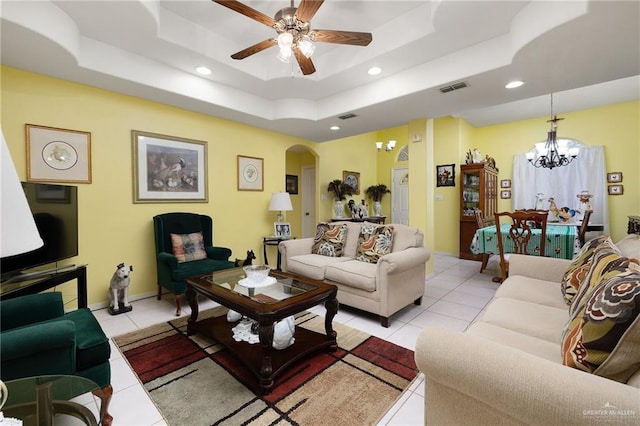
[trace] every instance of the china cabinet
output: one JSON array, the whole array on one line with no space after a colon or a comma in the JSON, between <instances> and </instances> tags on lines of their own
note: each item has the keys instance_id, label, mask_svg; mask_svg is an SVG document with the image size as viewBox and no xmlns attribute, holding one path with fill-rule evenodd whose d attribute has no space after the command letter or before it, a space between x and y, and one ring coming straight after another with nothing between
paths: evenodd
<instances>
[{"instance_id":1,"label":"china cabinet","mask_svg":"<svg viewBox=\"0 0 640 426\"><path fill-rule=\"evenodd\" d=\"M475 209L480 209L483 213L487 224L493 223L497 206L498 184L498 171L487 163L475 163L473 164L461 165L460 182L460 248L459 257L464 259L479 260L483 259L481 255L474 255L470 250L470 245L476 230L478 228L475 213Z\"/></svg>"}]
</instances>

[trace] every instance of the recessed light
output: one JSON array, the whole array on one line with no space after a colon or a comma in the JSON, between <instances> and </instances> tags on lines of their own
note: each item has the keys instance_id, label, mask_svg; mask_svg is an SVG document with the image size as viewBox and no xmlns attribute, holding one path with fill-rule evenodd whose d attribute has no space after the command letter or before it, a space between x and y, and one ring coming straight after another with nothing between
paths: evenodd
<instances>
[{"instance_id":1,"label":"recessed light","mask_svg":"<svg viewBox=\"0 0 640 426\"><path fill-rule=\"evenodd\" d=\"M330 129L336 131L334 130L339 130L340 128L339 126L335 125L333 126L331 126Z\"/></svg>"},{"instance_id":2,"label":"recessed light","mask_svg":"<svg viewBox=\"0 0 640 426\"><path fill-rule=\"evenodd\" d=\"M196 71L200 74L205 75L209 75L213 72L210 69L204 66L200 66L196 68Z\"/></svg>"},{"instance_id":3,"label":"recessed light","mask_svg":"<svg viewBox=\"0 0 640 426\"><path fill-rule=\"evenodd\" d=\"M383 70L379 67L375 66L373 67L372 67L368 70L368 74L374 76L372 75L377 75L381 73L382 71Z\"/></svg>"},{"instance_id":4,"label":"recessed light","mask_svg":"<svg viewBox=\"0 0 640 426\"><path fill-rule=\"evenodd\" d=\"M516 88L521 86L525 83L523 81L515 80L517 81L512 81L506 84L505 87L505 88L510 89Z\"/></svg>"}]
</instances>

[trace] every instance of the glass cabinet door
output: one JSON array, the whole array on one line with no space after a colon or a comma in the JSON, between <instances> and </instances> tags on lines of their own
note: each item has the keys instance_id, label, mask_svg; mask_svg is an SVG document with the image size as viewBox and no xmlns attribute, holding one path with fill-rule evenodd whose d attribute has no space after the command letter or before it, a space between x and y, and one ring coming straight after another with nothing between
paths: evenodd
<instances>
[{"instance_id":1,"label":"glass cabinet door","mask_svg":"<svg viewBox=\"0 0 640 426\"><path fill-rule=\"evenodd\" d=\"M479 171L474 171L470 172L463 172L462 181L462 209L461 214L464 216L474 216L474 210L478 208L482 209L481 202L481 195L480 190L481 186L481 177Z\"/></svg>"}]
</instances>

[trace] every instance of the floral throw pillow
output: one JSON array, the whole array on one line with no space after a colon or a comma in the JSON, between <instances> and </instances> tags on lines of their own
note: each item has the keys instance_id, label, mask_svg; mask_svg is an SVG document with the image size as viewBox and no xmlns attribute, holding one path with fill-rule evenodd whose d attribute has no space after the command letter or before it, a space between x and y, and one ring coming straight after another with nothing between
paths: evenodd
<instances>
[{"instance_id":1,"label":"floral throw pillow","mask_svg":"<svg viewBox=\"0 0 640 426\"><path fill-rule=\"evenodd\" d=\"M377 263L381 257L391 252L393 240L393 225L380 226L376 224L366 223L362 223L361 230L359 236L358 247L356 256L356 260L371 263Z\"/></svg>"},{"instance_id":2,"label":"floral throw pillow","mask_svg":"<svg viewBox=\"0 0 640 426\"><path fill-rule=\"evenodd\" d=\"M346 239L347 229L347 224L335 225L324 223L320 223L317 227L316 234L314 238L314 243L312 247L312 253L332 257L342 257L344 245Z\"/></svg>"},{"instance_id":3,"label":"floral throw pillow","mask_svg":"<svg viewBox=\"0 0 640 426\"><path fill-rule=\"evenodd\" d=\"M561 289L565 303L570 306L574 298L591 267L591 262L596 248L602 243L607 241L613 244L609 236L603 235L585 243L578 254L574 258L564 274L561 284Z\"/></svg>"},{"instance_id":4,"label":"floral throw pillow","mask_svg":"<svg viewBox=\"0 0 640 426\"><path fill-rule=\"evenodd\" d=\"M185 234L170 234L171 237L173 253L176 257L179 263L182 263L197 260L205 259L207 256L204 246L203 237L201 232Z\"/></svg>"}]
</instances>

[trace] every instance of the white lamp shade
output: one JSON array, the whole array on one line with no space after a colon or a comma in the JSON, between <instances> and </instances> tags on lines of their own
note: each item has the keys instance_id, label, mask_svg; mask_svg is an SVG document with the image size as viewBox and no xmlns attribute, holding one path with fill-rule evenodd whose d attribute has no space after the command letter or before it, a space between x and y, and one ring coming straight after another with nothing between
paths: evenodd
<instances>
[{"instance_id":1,"label":"white lamp shade","mask_svg":"<svg viewBox=\"0 0 640 426\"><path fill-rule=\"evenodd\" d=\"M22 187L8 149L4 136L0 129L0 135L2 139L1 165L0 222L0 258L25 253L36 249L44 245L36 226Z\"/></svg>"},{"instance_id":2,"label":"white lamp shade","mask_svg":"<svg viewBox=\"0 0 640 426\"><path fill-rule=\"evenodd\" d=\"M269 206L269 211L292 211L293 209L289 193L287 192L277 192L272 194L271 200Z\"/></svg>"}]
</instances>

